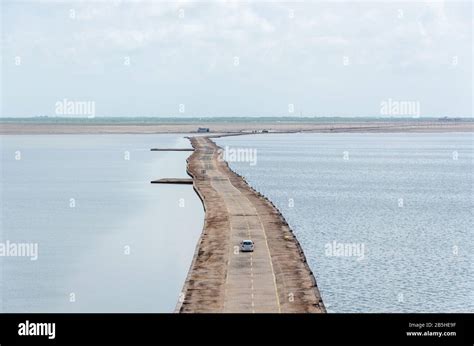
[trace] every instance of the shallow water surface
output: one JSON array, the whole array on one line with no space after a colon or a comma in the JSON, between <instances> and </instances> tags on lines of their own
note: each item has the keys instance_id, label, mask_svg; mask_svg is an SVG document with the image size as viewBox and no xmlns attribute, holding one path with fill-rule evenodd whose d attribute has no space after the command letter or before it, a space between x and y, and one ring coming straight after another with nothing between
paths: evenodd
<instances>
[{"instance_id":1,"label":"shallow water surface","mask_svg":"<svg viewBox=\"0 0 474 346\"><path fill-rule=\"evenodd\" d=\"M249 149L257 151L257 163L246 161L244 154L229 165L240 174L256 189L271 199L281 211L300 241L316 279L329 312L474 312L474 249L473 138L471 133L395 134L276 134L219 138L215 142L230 149Z\"/></svg>"},{"instance_id":2,"label":"shallow water surface","mask_svg":"<svg viewBox=\"0 0 474 346\"><path fill-rule=\"evenodd\" d=\"M0 242L38 243L38 259L33 261L25 257L0 257L1 279L0 312L172 312L176 303L189 268L197 241L202 230L204 215L202 205L191 186L160 185L150 184L150 180L165 177L188 177L185 171L188 152L149 152L151 147L190 147L189 141L179 135L54 135L22 136L0 136L2 160L1 185Z\"/></svg>"}]
</instances>

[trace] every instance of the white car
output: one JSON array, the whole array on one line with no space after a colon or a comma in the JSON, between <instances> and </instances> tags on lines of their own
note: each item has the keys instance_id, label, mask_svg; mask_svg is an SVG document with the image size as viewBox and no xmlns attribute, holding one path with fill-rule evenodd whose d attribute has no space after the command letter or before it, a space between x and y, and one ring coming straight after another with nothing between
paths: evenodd
<instances>
[{"instance_id":1,"label":"white car","mask_svg":"<svg viewBox=\"0 0 474 346\"><path fill-rule=\"evenodd\" d=\"M252 240L242 240L240 244L240 250L243 252L253 252L254 250L254 244Z\"/></svg>"}]
</instances>

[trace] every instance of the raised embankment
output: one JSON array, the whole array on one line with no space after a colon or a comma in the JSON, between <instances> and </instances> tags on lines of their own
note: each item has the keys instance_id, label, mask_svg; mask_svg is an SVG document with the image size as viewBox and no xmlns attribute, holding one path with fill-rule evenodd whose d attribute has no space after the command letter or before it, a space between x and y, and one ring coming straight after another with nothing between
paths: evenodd
<instances>
[{"instance_id":1,"label":"raised embankment","mask_svg":"<svg viewBox=\"0 0 474 346\"><path fill-rule=\"evenodd\" d=\"M188 158L188 172L193 178L193 186L203 202L205 210L205 223L176 311L184 313L191 312L285 312L291 313L310 312L326 312L314 278L299 244L283 217L269 201L251 188L240 176L231 171L226 162L220 159L219 147L207 137L194 137L190 139L195 152ZM254 252L243 253L239 251L239 242L244 239L252 239L255 245Z\"/></svg>"}]
</instances>

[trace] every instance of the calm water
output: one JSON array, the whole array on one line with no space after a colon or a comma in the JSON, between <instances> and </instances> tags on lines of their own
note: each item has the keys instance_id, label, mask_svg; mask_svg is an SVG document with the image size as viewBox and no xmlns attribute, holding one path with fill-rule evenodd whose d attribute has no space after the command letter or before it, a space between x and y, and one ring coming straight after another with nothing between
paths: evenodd
<instances>
[{"instance_id":1,"label":"calm water","mask_svg":"<svg viewBox=\"0 0 474 346\"><path fill-rule=\"evenodd\" d=\"M250 184L272 200L282 212L299 239L317 279L325 303L329 312L474 312L474 243L473 134L448 134L307 134L228 137L216 140L222 146L228 145L230 149L244 148L257 150L257 164L252 166L249 162L230 162L231 167L246 177Z\"/></svg>"},{"instance_id":2,"label":"calm water","mask_svg":"<svg viewBox=\"0 0 474 346\"><path fill-rule=\"evenodd\" d=\"M38 259L33 261L25 257L0 257L0 312L169 312L173 311L190 265L196 244L202 229L204 215L201 203L190 186L163 186L149 184L150 179L165 177L186 177L185 160L189 153L161 153L148 151L152 147L189 147L189 141L177 135L55 135L51 136L0 136L2 155L0 241L38 243Z\"/></svg>"}]
</instances>

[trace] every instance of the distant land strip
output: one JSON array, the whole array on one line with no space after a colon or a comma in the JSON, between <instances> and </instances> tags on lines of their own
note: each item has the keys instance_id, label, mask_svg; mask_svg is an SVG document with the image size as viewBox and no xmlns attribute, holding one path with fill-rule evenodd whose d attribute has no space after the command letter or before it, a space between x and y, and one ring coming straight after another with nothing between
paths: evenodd
<instances>
[{"instance_id":1,"label":"distant land strip","mask_svg":"<svg viewBox=\"0 0 474 346\"><path fill-rule=\"evenodd\" d=\"M269 122L265 120L244 122L240 121L217 121L213 122L208 120L200 122L196 121L173 123L121 123L81 122L65 123L33 122L16 122L0 119L0 134L116 134L148 134L171 133L189 133L206 132L215 134L238 133L254 133L317 132L325 133L356 132L362 133L367 132L474 132L474 124L472 120L463 118L455 120L422 120L418 119L410 120L360 120L354 119L343 121L339 120L332 122L299 120L291 122L274 120Z\"/></svg>"}]
</instances>

